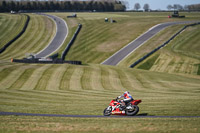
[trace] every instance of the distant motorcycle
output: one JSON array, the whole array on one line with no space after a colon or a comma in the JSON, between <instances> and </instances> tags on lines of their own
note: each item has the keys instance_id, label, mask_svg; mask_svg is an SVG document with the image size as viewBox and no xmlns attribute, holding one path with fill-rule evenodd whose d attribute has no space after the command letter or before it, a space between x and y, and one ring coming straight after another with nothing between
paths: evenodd
<instances>
[{"instance_id":1,"label":"distant motorcycle","mask_svg":"<svg viewBox=\"0 0 200 133\"><path fill-rule=\"evenodd\" d=\"M111 114L114 115L125 115L132 116L136 115L139 111L139 107L137 105L143 101L141 100L134 100L130 102L124 107L122 107L119 99L117 98L118 99L113 99L110 103L108 107L104 109L103 114L105 116L110 116Z\"/></svg>"}]
</instances>

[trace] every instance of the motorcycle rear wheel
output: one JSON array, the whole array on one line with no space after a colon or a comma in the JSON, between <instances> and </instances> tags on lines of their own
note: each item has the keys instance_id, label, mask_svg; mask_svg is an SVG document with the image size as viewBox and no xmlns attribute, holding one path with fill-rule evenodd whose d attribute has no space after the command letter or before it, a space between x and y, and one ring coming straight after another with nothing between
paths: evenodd
<instances>
[{"instance_id":1,"label":"motorcycle rear wheel","mask_svg":"<svg viewBox=\"0 0 200 133\"><path fill-rule=\"evenodd\" d=\"M133 105L131 106L135 109L133 110L126 110L126 114L129 116L133 116L137 114L139 111L139 107L137 105Z\"/></svg>"},{"instance_id":2,"label":"motorcycle rear wheel","mask_svg":"<svg viewBox=\"0 0 200 133\"><path fill-rule=\"evenodd\" d=\"M110 116L112 111L107 110L107 108L105 108L103 112L103 115L106 116Z\"/></svg>"}]
</instances>

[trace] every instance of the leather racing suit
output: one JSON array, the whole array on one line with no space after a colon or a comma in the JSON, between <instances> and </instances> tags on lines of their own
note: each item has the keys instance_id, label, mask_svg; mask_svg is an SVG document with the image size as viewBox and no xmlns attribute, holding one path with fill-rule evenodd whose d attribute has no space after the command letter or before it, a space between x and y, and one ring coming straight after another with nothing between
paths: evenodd
<instances>
[{"instance_id":1,"label":"leather racing suit","mask_svg":"<svg viewBox=\"0 0 200 133\"><path fill-rule=\"evenodd\" d=\"M123 98L125 99L122 100L125 104L126 105L133 100L133 99L129 92L127 91L125 92L120 96L118 96L118 99Z\"/></svg>"}]
</instances>

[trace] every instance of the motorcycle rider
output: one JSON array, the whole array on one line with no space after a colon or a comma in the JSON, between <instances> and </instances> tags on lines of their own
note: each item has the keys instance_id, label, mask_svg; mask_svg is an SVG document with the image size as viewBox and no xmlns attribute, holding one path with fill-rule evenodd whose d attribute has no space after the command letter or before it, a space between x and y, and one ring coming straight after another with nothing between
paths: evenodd
<instances>
[{"instance_id":1,"label":"motorcycle rider","mask_svg":"<svg viewBox=\"0 0 200 133\"><path fill-rule=\"evenodd\" d=\"M134 100L128 91L125 91L122 95L117 97L117 99L125 98L122 100L121 101L121 107L120 107L122 111L125 107L126 109L127 104L132 101Z\"/></svg>"}]
</instances>

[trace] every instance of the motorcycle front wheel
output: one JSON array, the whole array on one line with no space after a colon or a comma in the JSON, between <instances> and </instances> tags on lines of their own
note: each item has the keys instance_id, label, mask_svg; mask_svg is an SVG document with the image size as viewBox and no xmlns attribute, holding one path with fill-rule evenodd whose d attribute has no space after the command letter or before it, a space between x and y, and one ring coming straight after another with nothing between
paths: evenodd
<instances>
[{"instance_id":1,"label":"motorcycle front wheel","mask_svg":"<svg viewBox=\"0 0 200 133\"><path fill-rule=\"evenodd\" d=\"M105 108L103 112L103 115L106 116L110 116L112 111L110 110L107 109L109 108Z\"/></svg>"},{"instance_id":2,"label":"motorcycle front wheel","mask_svg":"<svg viewBox=\"0 0 200 133\"><path fill-rule=\"evenodd\" d=\"M126 114L129 116L133 116L137 114L139 111L139 107L136 105L132 105L132 109L128 110L126 110Z\"/></svg>"}]
</instances>

